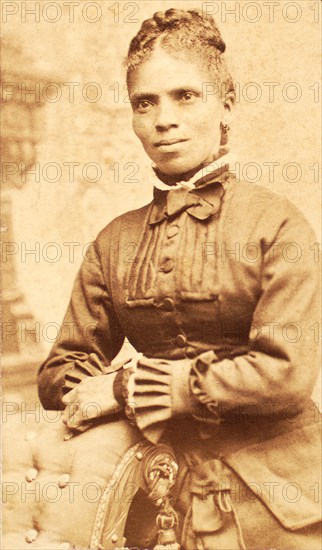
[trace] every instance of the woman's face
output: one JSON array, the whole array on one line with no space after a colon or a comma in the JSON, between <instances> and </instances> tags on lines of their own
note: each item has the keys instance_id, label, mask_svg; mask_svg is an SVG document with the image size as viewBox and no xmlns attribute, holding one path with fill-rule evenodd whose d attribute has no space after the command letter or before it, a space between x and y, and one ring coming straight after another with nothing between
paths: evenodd
<instances>
[{"instance_id":1,"label":"woman's face","mask_svg":"<svg viewBox=\"0 0 322 550\"><path fill-rule=\"evenodd\" d=\"M214 154L219 150L221 136L220 123L224 114L224 106L217 94L206 92L213 89L212 83L213 77L205 67L199 66L186 55L180 60L158 47L152 53L151 57L137 69L132 72L129 87L129 94L133 111L133 129L141 141L146 152L151 159L163 173L174 175L184 173L212 160Z\"/></svg>"}]
</instances>

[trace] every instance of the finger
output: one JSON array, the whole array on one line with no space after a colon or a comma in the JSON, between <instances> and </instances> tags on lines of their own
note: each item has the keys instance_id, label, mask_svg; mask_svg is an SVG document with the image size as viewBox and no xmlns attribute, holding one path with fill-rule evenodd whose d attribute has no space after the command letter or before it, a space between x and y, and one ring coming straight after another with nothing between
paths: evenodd
<instances>
[{"instance_id":1,"label":"finger","mask_svg":"<svg viewBox=\"0 0 322 550\"><path fill-rule=\"evenodd\" d=\"M92 424L88 423L84 423L86 424L83 424L77 428L73 429L70 429L70 431L66 432L64 436L64 441L67 441L72 438L86 431L91 427L92 427Z\"/></svg>"},{"instance_id":2,"label":"finger","mask_svg":"<svg viewBox=\"0 0 322 550\"><path fill-rule=\"evenodd\" d=\"M74 401L75 401L77 394L76 390L73 389L63 396L62 401L65 404L70 403Z\"/></svg>"},{"instance_id":3,"label":"finger","mask_svg":"<svg viewBox=\"0 0 322 550\"><path fill-rule=\"evenodd\" d=\"M94 425L88 422L86 422L75 428L74 432L75 431L77 433L82 433L86 431Z\"/></svg>"},{"instance_id":4,"label":"finger","mask_svg":"<svg viewBox=\"0 0 322 550\"><path fill-rule=\"evenodd\" d=\"M110 366L104 368L103 371L106 374L114 373L120 369L125 365L132 360L132 356L129 356L129 357L110 365Z\"/></svg>"},{"instance_id":5,"label":"finger","mask_svg":"<svg viewBox=\"0 0 322 550\"><path fill-rule=\"evenodd\" d=\"M72 420L68 420L66 425L69 429L74 430L78 429L82 424L83 420L80 416L77 416L75 415Z\"/></svg>"},{"instance_id":6,"label":"finger","mask_svg":"<svg viewBox=\"0 0 322 550\"><path fill-rule=\"evenodd\" d=\"M66 424L73 418L79 407L79 404L75 402L75 403L68 404L64 410L62 416L62 420L64 424Z\"/></svg>"},{"instance_id":7,"label":"finger","mask_svg":"<svg viewBox=\"0 0 322 550\"><path fill-rule=\"evenodd\" d=\"M140 362L141 359L144 358L143 354L140 352L139 352L135 354L134 355L131 359L132 360L127 361L126 365L124 365L123 369L132 369L134 373L135 369L136 371L137 366Z\"/></svg>"},{"instance_id":8,"label":"finger","mask_svg":"<svg viewBox=\"0 0 322 550\"><path fill-rule=\"evenodd\" d=\"M71 405L69 404L68 403L62 414L62 420L64 424L67 424L68 421L73 414L74 414L75 410L75 404L73 405L74 409L74 411L71 410Z\"/></svg>"},{"instance_id":9,"label":"finger","mask_svg":"<svg viewBox=\"0 0 322 550\"><path fill-rule=\"evenodd\" d=\"M68 420L67 425L70 428L75 429L79 427L81 425L88 421L88 419L87 415L84 415L81 407L78 407L77 409Z\"/></svg>"},{"instance_id":10,"label":"finger","mask_svg":"<svg viewBox=\"0 0 322 550\"><path fill-rule=\"evenodd\" d=\"M65 424L67 424L73 419L79 408L79 404L75 402L68 404L63 412L62 419Z\"/></svg>"},{"instance_id":11,"label":"finger","mask_svg":"<svg viewBox=\"0 0 322 550\"><path fill-rule=\"evenodd\" d=\"M73 437L76 433L77 432L70 431L68 432L66 432L64 436L64 441L67 441Z\"/></svg>"}]
</instances>

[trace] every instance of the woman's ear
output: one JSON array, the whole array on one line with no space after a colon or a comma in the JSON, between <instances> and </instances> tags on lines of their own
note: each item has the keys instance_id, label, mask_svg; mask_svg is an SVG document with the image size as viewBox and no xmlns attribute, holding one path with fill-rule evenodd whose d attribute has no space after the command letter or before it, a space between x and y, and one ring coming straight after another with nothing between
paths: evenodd
<instances>
[{"instance_id":1,"label":"woman's ear","mask_svg":"<svg viewBox=\"0 0 322 550\"><path fill-rule=\"evenodd\" d=\"M230 92L226 94L225 99L223 103L224 107L224 112L221 121L223 125L228 125L229 127L232 117L232 111L236 101L236 97L234 92Z\"/></svg>"},{"instance_id":2,"label":"woman's ear","mask_svg":"<svg viewBox=\"0 0 322 550\"><path fill-rule=\"evenodd\" d=\"M224 106L225 110L231 112L236 102L236 96L235 92L231 91L226 94L224 101Z\"/></svg>"}]
</instances>

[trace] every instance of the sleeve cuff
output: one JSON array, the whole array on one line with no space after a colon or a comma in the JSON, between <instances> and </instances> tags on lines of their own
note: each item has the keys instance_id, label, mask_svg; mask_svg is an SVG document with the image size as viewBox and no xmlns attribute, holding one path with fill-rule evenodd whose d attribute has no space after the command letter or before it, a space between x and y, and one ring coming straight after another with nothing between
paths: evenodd
<instances>
[{"instance_id":1,"label":"sleeve cuff","mask_svg":"<svg viewBox=\"0 0 322 550\"><path fill-rule=\"evenodd\" d=\"M100 375L104 373L104 366L101 362L96 354L92 353L87 356L85 360L76 359L73 366L66 372L65 377L65 381L63 387L63 393L64 395L70 391L78 385L82 380L91 376L95 376Z\"/></svg>"},{"instance_id":2,"label":"sleeve cuff","mask_svg":"<svg viewBox=\"0 0 322 550\"><path fill-rule=\"evenodd\" d=\"M194 396L190 388L189 381L191 369L191 363L189 359L167 361L159 359L151 359L144 357L138 362L137 369L134 376L133 400L135 407L135 415L137 425L147 439L155 443L158 441L165 426L166 421L174 416L185 415L202 415L202 411L203 407Z\"/></svg>"},{"instance_id":3,"label":"sleeve cuff","mask_svg":"<svg viewBox=\"0 0 322 550\"><path fill-rule=\"evenodd\" d=\"M113 390L114 396L119 405L123 408L125 407L126 403L123 393L124 393L124 371L122 368L118 370L114 380L113 386Z\"/></svg>"},{"instance_id":4,"label":"sleeve cuff","mask_svg":"<svg viewBox=\"0 0 322 550\"><path fill-rule=\"evenodd\" d=\"M187 413L190 414L196 414L200 413L200 406L193 394L190 383L191 371L191 364L190 360L182 362L178 361L178 365L174 365L171 374L171 387L172 409L172 415L179 415Z\"/></svg>"}]
</instances>

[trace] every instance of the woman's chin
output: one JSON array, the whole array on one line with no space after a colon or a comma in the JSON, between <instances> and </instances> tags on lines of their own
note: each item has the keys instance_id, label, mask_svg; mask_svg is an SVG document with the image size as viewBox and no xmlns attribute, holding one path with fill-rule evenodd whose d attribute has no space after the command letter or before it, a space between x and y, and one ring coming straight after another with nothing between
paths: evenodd
<instances>
[{"instance_id":1,"label":"woman's chin","mask_svg":"<svg viewBox=\"0 0 322 550\"><path fill-rule=\"evenodd\" d=\"M163 173L170 176L174 176L191 172L198 169L202 163L194 163L176 159L171 161L165 162L160 162L156 163L158 169Z\"/></svg>"}]
</instances>

